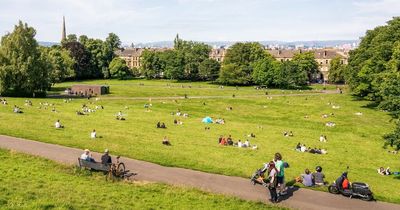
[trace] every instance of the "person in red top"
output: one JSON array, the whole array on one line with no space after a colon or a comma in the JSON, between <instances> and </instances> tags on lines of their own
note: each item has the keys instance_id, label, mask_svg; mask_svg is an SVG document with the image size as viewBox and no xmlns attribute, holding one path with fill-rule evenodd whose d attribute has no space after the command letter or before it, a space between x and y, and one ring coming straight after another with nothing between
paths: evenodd
<instances>
[{"instance_id":1,"label":"person in red top","mask_svg":"<svg viewBox=\"0 0 400 210\"><path fill-rule=\"evenodd\" d=\"M226 138L222 138L221 142L219 143L222 145L226 145L227 143Z\"/></svg>"}]
</instances>

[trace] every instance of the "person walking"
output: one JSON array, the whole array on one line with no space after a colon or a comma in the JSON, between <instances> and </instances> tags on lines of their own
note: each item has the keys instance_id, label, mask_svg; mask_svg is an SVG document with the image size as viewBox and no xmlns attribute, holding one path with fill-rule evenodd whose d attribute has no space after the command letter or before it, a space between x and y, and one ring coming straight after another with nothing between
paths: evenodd
<instances>
[{"instance_id":1,"label":"person walking","mask_svg":"<svg viewBox=\"0 0 400 210\"><path fill-rule=\"evenodd\" d=\"M284 176L284 170L285 166L283 161L282 160L282 155L279 153L275 153L274 159L273 161L278 172L277 175L277 180L278 196L287 194L286 193L285 191Z\"/></svg>"},{"instance_id":2,"label":"person walking","mask_svg":"<svg viewBox=\"0 0 400 210\"><path fill-rule=\"evenodd\" d=\"M275 164L272 160L269 164L268 171L268 178L269 182L268 183L268 187L270 194L271 199L269 200L273 203L274 203L278 202L278 198L277 191L276 186L277 188L277 177L278 171L276 167L275 168Z\"/></svg>"}]
</instances>

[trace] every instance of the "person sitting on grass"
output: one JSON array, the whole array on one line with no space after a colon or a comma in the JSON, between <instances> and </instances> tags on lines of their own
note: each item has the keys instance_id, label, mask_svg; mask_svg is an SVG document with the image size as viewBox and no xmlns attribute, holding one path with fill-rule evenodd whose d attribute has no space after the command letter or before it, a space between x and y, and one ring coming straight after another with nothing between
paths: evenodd
<instances>
[{"instance_id":1,"label":"person sitting on grass","mask_svg":"<svg viewBox=\"0 0 400 210\"><path fill-rule=\"evenodd\" d=\"M165 123L162 123L160 127L161 128L165 129L166 127Z\"/></svg>"},{"instance_id":2,"label":"person sitting on grass","mask_svg":"<svg viewBox=\"0 0 400 210\"><path fill-rule=\"evenodd\" d=\"M91 152L90 154L90 150L86 149L85 149L83 154L81 155L80 159L83 160L91 162L95 162L95 161L92 157Z\"/></svg>"},{"instance_id":3,"label":"person sitting on grass","mask_svg":"<svg viewBox=\"0 0 400 210\"><path fill-rule=\"evenodd\" d=\"M96 130L94 128L90 135L91 138L93 139L97 138Z\"/></svg>"},{"instance_id":4,"label":"person sitting on grass","mask_svg":"<svg viewBox=\"0 0 400 210\"><path fill-rule=\"evenodd\" d=\"M301 146L300 141L296 146L295 150L300 152L301 150Z\"/></svg>"},{"instance_id":5,"label":"person sitting on grass","mask_svg":"<svg viewBox=\"0 0 400 210\"><path fill-rule=\"evenodd\" d=\"M234 143L231 137L229 136L227 140L227 145L229 146L233 146Z\"/></svg>"},{"instance_id":6,"label":"person sitting on grass","mask_svg":"<svg viewBox=\"0 0 400 210\"><path fill-rule=\"evenodd\" d=\"M250 143L249 140L246 139L246 140L243 145L245 147L250 147Z\"/></svg>"},{"instance_id":7,"label":"person sitting on grass","mask_svg":"<svg viewBox=\"0 0 400 210\"><path fill-rule=\"evenodd\" d=\"M238 140L237 146L240 148L241 147L243 147L243 143L240 141L242 140Z\"/></svg>"},{"instance_id":8,"label":"person sitting on grass","mask_svg":"<svg viewBox=\"0 0 400 210\"><path fill-rule=\"evenodd\" d=\"M65 126L61 125L60 120L57 120L55 123L55 128L59 129L60 128L65 128L63 127Z\"/></svg>"},{"instance_id":9,"label":"person sitting on grass","mask_svg":"<svg viewBox=\"0 0 400 210\"><path fill-rule=\"evenodd\" d=\"M124 119L123 115L121 111L119 111L116 116L116 119L119 120L125 120L125 117Z\"/></svg>"},{"instance_id":10,"label":"person sitting on grass","mask_svg":"<svg viewBox=\"0 0 400 210\"><path fill-rule=\"evenodd\" d=\"M292 131L290 131L288 135L289 137L293 137L294 135Z\"/></svg>"},{"instance_id":11,"label":"person sitting on grass","mask_svg":"<svg viewBox=\"0 0 400 210\"><path fill-rule=\"evenodd\" d=\"M322 172L322 167L317 165L316 170L313 174L312 172L312 177L315 185L316 185L320 186L325 185L325 181L324 180L325 176Z\"/></svg>"},{"instance_id":12,"label":"person sitting on grass","mask_svg":"<svg viewBox=\"0 0 400 210\"><path fill-rule=\"evenodd\" d=\"M101 158L101 163L105 165L111 165L112 163L112 159L110 155L109 154L109 150L107 149L105 149L105 151Z\"/></svg>"},{"instance_id":13,"label":"person sitting on grass","mask_svg":"<svg viewBox=\"0 0 400 210\"><path fill-rule=\"evenodd\" d=\"M313 177L309 170L310 169L305 169L305 174L302 174L301 176L303 185L307 187L313 186Z\"/></svg>"},{"instance_id":14,"label":"person sitting on grass","mask_svg":"<svg viewBox=\"0 0 400 210\"><path fill-rule=\"evenodd\" d=\"M302 152L306 152L307 150L307 148L305 144L301 145L300 151Z\"/></svg>"},{"instance_id":15,"label":"person sitting on grass","mask_svg":"<svg viewBox=\"0 0 400 210\"><path fill-rule=\"evenodd\" d=\"M222 141L221 139L220 145L227 145L227 141L226 138L222 138Z\"/></svg>"},{"instance_id":16,"label":"person sitting on grass","mask_svg":"<svg viewBox=\"0 0 400 210\"><path fill-rule=\"evenodd\" d=\"M320 142L326 142L326 139L324 135L320 135L320 139L319 137Z\"/></svg>"},{"instance_id":17,"label":"person sitting on grass","mask_svg":"<svg viewBox=\"0 0 400 210\"><path fill-rule=\"evenodd\" d=\"M165 135L162 141L162 144L167 146L171 146L171 144L167 137Z\"/></svg>"},{"instance_id":18,"label":"person sitting on grass","mask_svg":"<svg viewBox=\"0 0 400 210\"><path fill-rule=\"evenodd\" d=\"M79 115L86 115L84 113L80 111L76 111L76 114Z\"/></svg>"},{"instance_id":19,"label":"person sitting on grass","mask_svg":"<svg viewBox=\"0 0 400 210\"><path fill-rule=\"evenodd\" d=\"M220 144L223 138L223 136L221 134L218 140L218 144Z\"/></svg>"},{"instance_id":20,"label":"person sitting on grass","mask_svg":"<svg viewBox=\"0 0 400 210\"><path fill-rule=\"evenodd\" d=\"M14 104L13 112L16 113L23 113L19 107L15 105Z\"/></svg>"}]
</instances>

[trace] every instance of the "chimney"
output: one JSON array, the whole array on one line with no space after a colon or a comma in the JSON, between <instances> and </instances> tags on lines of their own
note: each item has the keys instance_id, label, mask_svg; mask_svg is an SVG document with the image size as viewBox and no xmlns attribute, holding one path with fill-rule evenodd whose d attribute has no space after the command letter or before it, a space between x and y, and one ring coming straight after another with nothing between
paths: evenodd
<instances>
[{"instance_id":1,"label":"chimney","mask_svg":"<svg viewBox=\"0 0 400 210\"><path fill-rule=\"evenodd\" d=\"M324 57L328 56L327 55L327 51L325 49L324 51Z\"/></svg>"}]
</instances>

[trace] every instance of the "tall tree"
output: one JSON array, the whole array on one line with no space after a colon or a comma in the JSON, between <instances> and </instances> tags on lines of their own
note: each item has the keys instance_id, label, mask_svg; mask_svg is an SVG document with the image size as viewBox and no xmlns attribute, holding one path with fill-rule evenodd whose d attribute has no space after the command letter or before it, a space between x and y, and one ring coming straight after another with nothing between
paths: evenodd
<instances>
[{"instance_id":1,"label":"tall tree","mask_svg":"<svg viewBox=\"0 0 400 210\"><path fill-rule=\"evenodd\" d=\"M329 77L329 82L334 83L338 83L342 84L345 83L345 75L346 65L342 63L342 60L340 56L337 56L331 60L330 65L328 79Z\"/></svg>"},{"instance_id":2,"label":"tall tree","mask_svg":"<svg viewBox=\"0 0 400 210\"><path fill-rule=\"evenodd\" d=\"M85 79L92 78L92 73L91 54L86 50L85 46L78 42L67 42L63 44L63 48L67 49L69 52L71 57L75 60L74 69L76 79Z\"/></svg>"},{"instance_id":3,"label":"tall tree","mask_svg":"<svg viewBox=\"0 0 400 210\"><path fill-rule=\"evenodd\" d=\"M67 79L75 77L75 73L73 68L75 63L73 59L70 55L68 51L58 46L54 46L49 48L47 47L42 47L41 50L44 53L48 56L48 62L51 66L51 70L49 74L51 83L53 84L56 83L61 82Z\"/></svg>"},{"instance_id":4,"label":"tall tree","mask_svg":"<svg viewBox=\"0 0 400 210\"><path fill-rule=\"evenodd\" d=\"M41 53L37 42L34 38L36 34L36 30L21 21L19 21L18 25L15 25L13 32L7 34L1 38L0 55L0 93L9 93L21 95L29 94L29 95L33 96L37 93L45 93L46 89L48 89L50 85L48 77L50 66L46 63L47 59L46 54Z\"/></svg>"},{"instance_id":5,"label":"tall tree","mask_svg":"<svg viewBox=\"0 0 400 210\"><path fill-rule=\"evenodd\" d=\"M127 65L126 64L125 60L124 60L120 58L116 57L111 62L109 66L111 77L111 78L124 79L125 79L131 76L132 75Z\"/></svg>"},{"instance_id":6,"label":"tall tree","mask_svg":"<svg viewBox=\"0 0 400 210\"><path fill-rule=\"evenodd\" d=\"M312 81L313 77L318 73L318 64L315 59L314 53L310 51L311 52L307 52L299 53L295 54L292 60L292 62L295 62L300 71L302 71L306 72L309 81Z\"/></svg>"},{"instance_id":7,"label":"tall tree","mask_svg":"<svg viewBox=\"0 0 400 210\"><path fill-rule=\"evenodd\" d=\"M280 69L280 65L279 61L277 61L271 56L269 56L265 58L257 61L252 64L253 70L254 68L252 77L254 82L255 83L260 85L273 86L275 85L275 75L279 74Z\"/></svg>"},{"instance_id":8,"label":"tall tree","mask_svg":"<svg viewBox=\"0 0 400 210\"><path fill-rule=\"evenodd\" d=\"M199 75L200 79L207 81L213 81L217 79L218 77L221 66L220 65L216 60L212 59L207 59L203 61L202 61L199 66Z\"/></svg>"}]
</instances>

